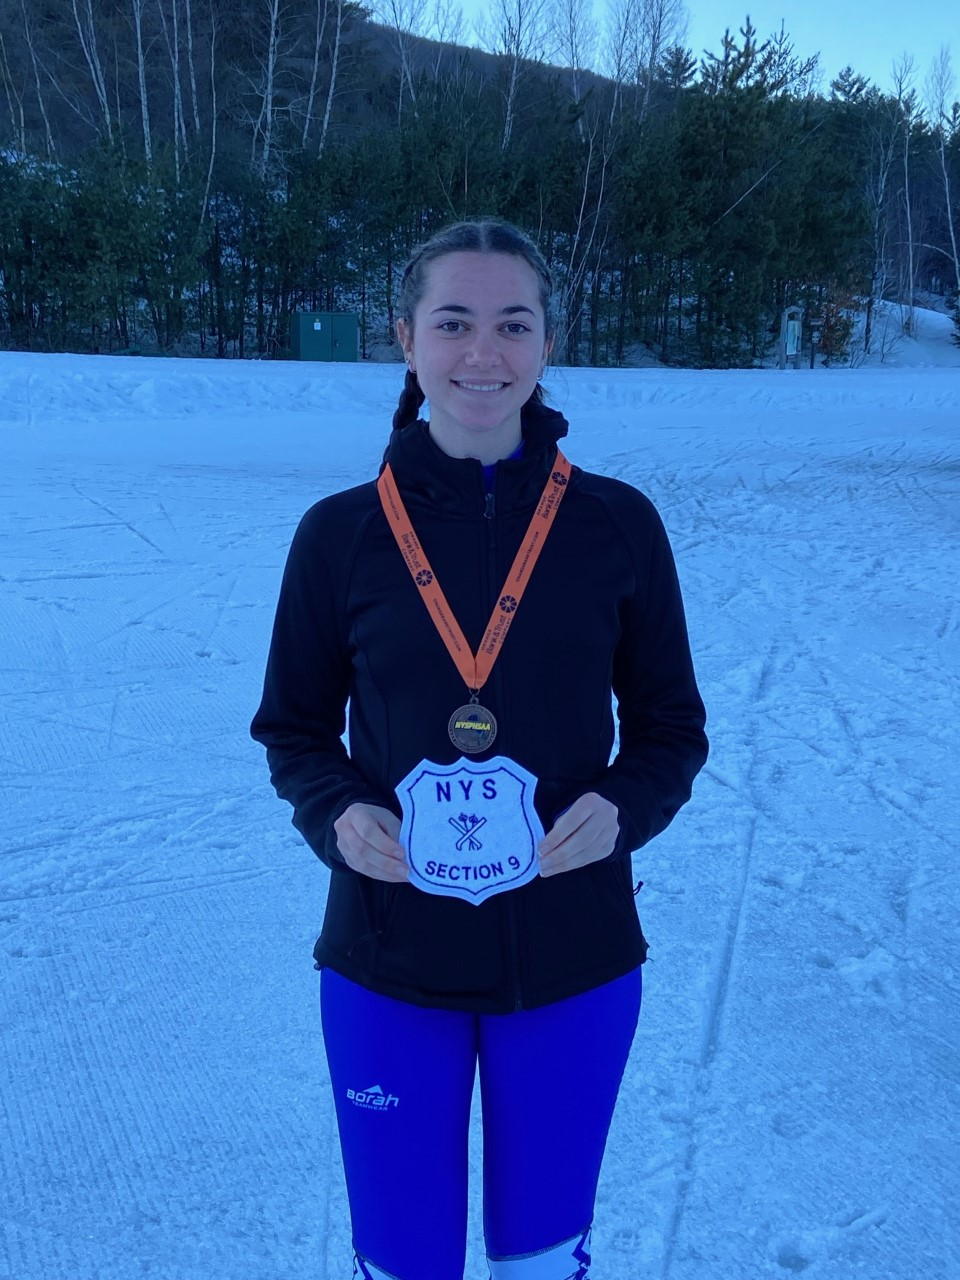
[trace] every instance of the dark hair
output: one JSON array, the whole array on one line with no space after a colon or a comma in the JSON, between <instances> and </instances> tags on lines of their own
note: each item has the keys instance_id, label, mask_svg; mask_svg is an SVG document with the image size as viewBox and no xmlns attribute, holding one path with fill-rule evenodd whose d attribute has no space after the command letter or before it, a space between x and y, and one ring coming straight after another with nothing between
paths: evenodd
<instances>
[{"instance_id":1,"label":"dark hair","mask_svg":"<svg viewBox=\"0 0 960 1280\"><path fill-rule=\"evenodd\" d=\"M412 328L415 310L425 290L427 268L432 262L451 253L472 252L487 254L504 254L522 258L535 271L539 282L539 297L545 316L545 336L550 339L555 329L552 302L552 280L548 266L533 241L515 226L503 220L489 218L480 220L459 222L443 228L414 251L403 273L397 304L397 316ZM398 430L415 421L425 397L414 371L408 370L393 421L393 429ZM544 393L539 381L528 402L543 403Z\"/></svg>"}]
</instances>

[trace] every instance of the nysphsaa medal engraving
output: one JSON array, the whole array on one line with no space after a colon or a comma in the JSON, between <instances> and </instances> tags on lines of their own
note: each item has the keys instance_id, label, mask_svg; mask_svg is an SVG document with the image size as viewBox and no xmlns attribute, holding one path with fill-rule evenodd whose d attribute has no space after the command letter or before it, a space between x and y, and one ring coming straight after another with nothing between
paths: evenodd
<instances>
[{"instance_id":1,"label":"nysphsaa medal engraving","mask_svg":"<svg viewBox=\"0 0 960 1280\"><path fill-rule=\"evenodd\" d=\"M492 712L474 700L457 709L450 718L448 724L448 734L454 745L461 751L468 754L476 754L484 751L492 744L497 734L497 722Z\"/></svg>"}]
</instances>

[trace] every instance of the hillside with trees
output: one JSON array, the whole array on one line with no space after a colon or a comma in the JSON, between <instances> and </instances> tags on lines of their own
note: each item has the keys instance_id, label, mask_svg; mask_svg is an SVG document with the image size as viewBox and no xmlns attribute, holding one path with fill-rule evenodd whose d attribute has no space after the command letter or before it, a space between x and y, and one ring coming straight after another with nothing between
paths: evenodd
<instances>
[{"instance_id":1,"label":"hillside with trees","mask_svg":"<svg viewBox=\"0 0 960 1280\"><path fill-rule=\"evenodd\" d=\"M391 341L396 274L417 242L451 219L503 215L531 232L552 265L561 303L556 359L569 364L621 365L647 350L664 363L697 367L749 366L770 355L787 304L820 318L824 351L839 360L848 352L851 309L868 313L862 347L876 343L871 319L881 299L902 303L908 333L917 296L933 294L955 309L960 288L960 116L948 52L923 76L904 60L892 85L882 90L848 67L825 91L818 88L817 59L799 59L786 32L762 40L748 21L700 59L685 45L679 0L612 0L602 60L583 0L500 0L480 50L464 45L462 18L441 2L428 18L421 0L390 0L375 14L345 0L0 0L0 348L40 351L156 351L187 355L281 357L289 355L291 316L301 310L358 312L363 354L382 354Z\"/></svg>"}]
</instances>

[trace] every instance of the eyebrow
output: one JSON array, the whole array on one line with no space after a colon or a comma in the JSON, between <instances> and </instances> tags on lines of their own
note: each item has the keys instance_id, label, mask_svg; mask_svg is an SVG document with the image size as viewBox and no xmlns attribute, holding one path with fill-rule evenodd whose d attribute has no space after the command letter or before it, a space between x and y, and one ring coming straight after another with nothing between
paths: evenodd
<instances>
[{"instance_id":1,"label":"eyebrow","mask_svg":"<svg viewBox=\"0 0 960 1280\"><path fill-rule=\"evenodd\" d=\"M470 308L457 304L449 304L434 309L430 314L436 314L437 312L448 311L458 314L469 315L473 314ZM535 315L534 311L530 308L524 305L515 304L507 306L501 309L499 314L504 315L510 315L518 313L526 313L531 315Z\"/></svg>"}]
</instances>

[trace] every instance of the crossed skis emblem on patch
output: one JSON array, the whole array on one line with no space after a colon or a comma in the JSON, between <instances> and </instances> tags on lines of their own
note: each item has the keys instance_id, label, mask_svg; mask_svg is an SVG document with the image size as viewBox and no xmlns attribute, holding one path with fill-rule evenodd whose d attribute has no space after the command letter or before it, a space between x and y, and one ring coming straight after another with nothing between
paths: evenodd
<instances>
[{"instance_id":1,"label":"crossed skis emblem on patch","mask_svg":"<svg viewBox=\"0 0 960 1280\"><path fill-rule=\"evenodd\" d=\"M483 848L482 844L476 837L475 833L486 824L486 818L460 813L456 819L449 817L448 822L461 834L456 843L456 850L461 851L465 846L471 851L477 851Z\"/></svg>"}]
</instances>

